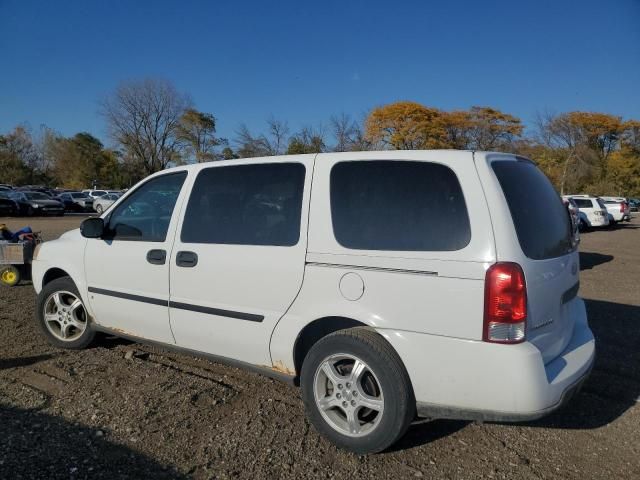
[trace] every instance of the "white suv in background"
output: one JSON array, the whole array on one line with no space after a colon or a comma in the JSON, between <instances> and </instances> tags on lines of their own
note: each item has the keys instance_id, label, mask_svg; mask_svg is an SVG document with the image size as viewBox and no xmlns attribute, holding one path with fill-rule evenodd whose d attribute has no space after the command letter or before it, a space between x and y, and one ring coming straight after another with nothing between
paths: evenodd
<instances>
[{"instance_id":1,"label":"white suv in background","mask_svg":"<svg viewBox=\"0 0 640 480\"><path fill-rule=\"evenodd\" d=\"M614 223L620 222L625 220L629 222L631 218L630 213L630 209L629 205L624 197L612 197L605 196L601 197L609 214Z\"/></svg>"},{"instance_id":2,"label":"white suv in background","mask_svg":"<svg viewBox=\"0 0 640 480\"><path fill-rule=\"evenodd\" d=\"M33 261L33 284L37 292L37 324L51 343L62 348L87 348L97 332L106 332L252 368L300 385L307 414L315 427L338 446L360 453L379 452L397 441L416 417L519 421L540 418L566 403L587 376L594 361L595 345L579 290L579 259L567 211L548 179L530 160L507 154L461 151L388 151L317 154L223 161L178 167L152 175L131 189L101 217L88 219L77 229L41 246Z\"/></svg>"},{"instance_id":3,"label":"white suv in background","mask_svg":"<svg viewBox=\"0 0 640 480\"><path fill-rule=\"evenodd\" d=\"M573 199L574 202L579 209L579 226L580 230L585 230L588 228L597 228L609 226L610 222L608 211L603 201L598 197L587 195L564 195L563 199Z\"/></svg>"},{"instance_id":4,"label":"white suv in background","mask_svg":"<svg viewBox=\"0 0 640 480\"><path fill-rule=\"evenodd\" d=\"M109 193L105 190L91 189L86 189L81 191L84 193L88 195L92 198L95 199L103 196Z\"/></svg>"}]
</instances>

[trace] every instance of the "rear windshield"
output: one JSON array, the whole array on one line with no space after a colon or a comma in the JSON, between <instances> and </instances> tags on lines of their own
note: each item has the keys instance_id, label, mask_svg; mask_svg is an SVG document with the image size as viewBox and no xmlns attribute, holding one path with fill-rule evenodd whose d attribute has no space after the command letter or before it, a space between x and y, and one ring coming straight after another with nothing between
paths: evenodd
<instances>
[{"instance_id":1,"label":"rear windshield","mask_svg":"<svg viewBox=\"0 0 640 480\"><path fill-rule=\"evenodd\" d=\"M573 200L579 208L593 208L592 200L590 199L581 199L575 198Z\"/></svg>"},{"instance_id":2,"label":"rear windshield","mask_svg":"<svg viewBox=\"0 0 640 480\"><path fill-rule=\"evenodd\" d=\"M504 193L514 224L521 248L526 256L536 260L552 258L566 254L572 250L572 230L569 215L558 194L548 179L530 160L520 159L516 161L492 161L492 166Z\"/></svg>"}]
</instances>

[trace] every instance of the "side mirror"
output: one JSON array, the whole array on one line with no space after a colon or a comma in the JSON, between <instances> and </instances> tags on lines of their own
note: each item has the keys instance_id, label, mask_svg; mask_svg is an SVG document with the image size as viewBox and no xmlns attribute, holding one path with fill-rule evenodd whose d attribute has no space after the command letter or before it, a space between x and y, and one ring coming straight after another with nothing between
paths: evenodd
<instances>
[{"instance_id":1,"label":"side mirror","mask_svg":"<svg viewBox=\"0 0 640 480\"><path fill-rule=\"evenodd\" d=\"M83 237L88 238L99 238L103 235L104 231L104 223L103 219L98 217L85 219L81 224L80 229L81 233Z\"/></svg>"}]
</instances>

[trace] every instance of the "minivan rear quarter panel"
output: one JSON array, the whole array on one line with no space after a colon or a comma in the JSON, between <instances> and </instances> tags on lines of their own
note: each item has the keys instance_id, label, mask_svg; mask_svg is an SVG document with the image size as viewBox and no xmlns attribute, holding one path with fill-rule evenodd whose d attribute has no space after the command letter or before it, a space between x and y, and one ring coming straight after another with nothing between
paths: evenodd
<instances>
[{"instance_id":1,"label":"minivan rear quarter panel","mask_svg":"<svg viewBox=\"0 0 640 480\"><path fill-rule=\"evenodd\" d=\"M347 317L380 330L385 329L412 331L481 341L485 271L496 257L489 214L471 152L455 151L424 151L404 152L391 151L370 153L364 152L317 155L311 197L307 261L303 286L296 300L277 326L272 339L272 360L292 364L291 346L304 326L315 319L333 316ZM331 207L331 170L337 163L358 161L431 162L446 166L453 171L461 186L469 220L471 236L465 247L451 251L401 251L352 249L341 245L334 234Z\"/></svg>"}]
</instances>

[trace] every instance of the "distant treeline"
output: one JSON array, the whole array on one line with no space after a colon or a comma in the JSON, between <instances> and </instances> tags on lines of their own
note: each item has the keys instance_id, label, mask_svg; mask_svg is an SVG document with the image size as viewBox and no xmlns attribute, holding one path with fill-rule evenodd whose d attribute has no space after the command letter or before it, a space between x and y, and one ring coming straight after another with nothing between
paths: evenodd
<instances>
[{"instance_id":1,"label":"distant treeline","mask_svg":"<svg viewBox=\"0 0 640 480\"><path fill-rule=\"evenodd\" d=\"M239 126L233 139L219 138L216 133L217 120L213 114L198 111L188 96L179 92L166 80L147 79L122 84L100 104L99 112L105 120L114 148L107 148L95 137L86 131L67 138L44 126L37 133L22 124L0 137L0 183L21 184L41 184L69 188L85 188L94 184L110 188L127 188L146 175L177 164L249 157L336 151L360 151L384 149L430 149L437 148L494 150L518 153L533 159L562 193L586 193L640 196L640 122L605 113L580 111L539 115L531 132L525 135L521 119L491 107L475 106L468 110L446 111L412 102L404 101L375 107L360 119L343 113L330 118L325 123L311 124L292 132L286 121L274 118L267 119L264 132L252 132L244 125Z\"/></svg>"}]
</instances>

